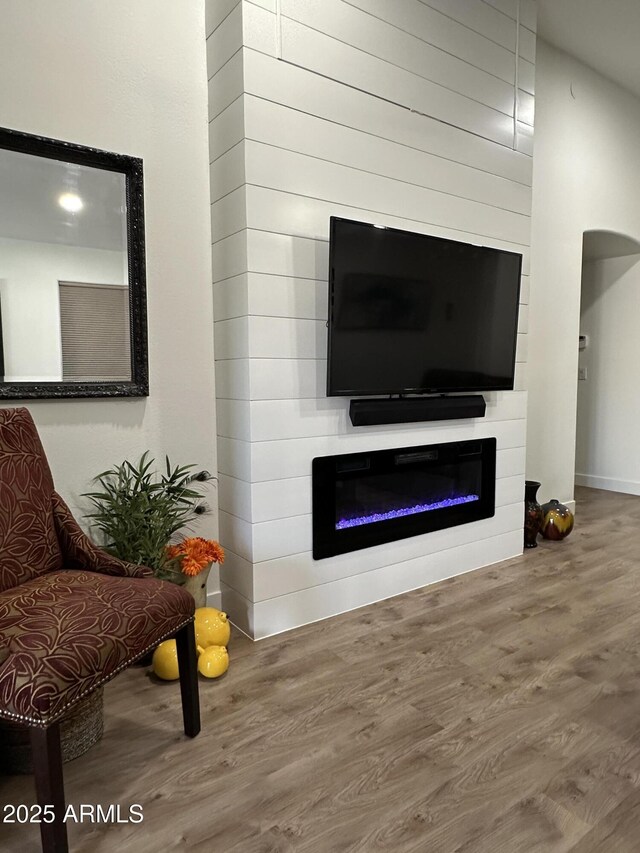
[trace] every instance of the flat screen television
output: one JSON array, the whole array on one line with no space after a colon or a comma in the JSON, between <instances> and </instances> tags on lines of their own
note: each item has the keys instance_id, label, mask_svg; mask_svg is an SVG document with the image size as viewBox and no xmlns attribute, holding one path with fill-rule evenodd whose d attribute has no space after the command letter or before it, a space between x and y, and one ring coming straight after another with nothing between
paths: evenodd
<instances>
[{"instance_id":1,"label":"flat screen television","mask_svg":"<svg viewBox=\"0 0 640 853\"><path fill-rule=\"evenodd\" d=\"M513 388L522 256L517 253L339 218L330 217L330 249L327 396L350 396L439 393L470 391L504 390Z\"/></svg>"}]
</instances>

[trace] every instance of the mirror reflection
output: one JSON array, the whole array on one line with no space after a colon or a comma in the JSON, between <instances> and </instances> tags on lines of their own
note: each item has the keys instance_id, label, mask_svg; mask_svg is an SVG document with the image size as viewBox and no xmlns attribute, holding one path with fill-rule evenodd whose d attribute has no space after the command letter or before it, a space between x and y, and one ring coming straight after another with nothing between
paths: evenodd
<instances>
[{"instance_id":1,"label":"mirror reflection","mask_svg":"<svg viewBox=\"0 0 640 853\"><path fill-rule=\"evenodd\" d=\"M127 382L132 380L127 237L126 175L120 172L0 148L0 383L56 383Z\"/></svg>"}]
</instances>

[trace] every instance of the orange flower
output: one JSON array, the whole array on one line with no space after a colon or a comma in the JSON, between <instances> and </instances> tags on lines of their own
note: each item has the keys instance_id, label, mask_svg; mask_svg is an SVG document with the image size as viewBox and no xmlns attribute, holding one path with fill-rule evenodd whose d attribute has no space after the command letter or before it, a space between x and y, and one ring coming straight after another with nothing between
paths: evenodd
<instances>
[{"instance_id":1,"label":"orange flower","mask_svg":"<svg viewBox=\"0 0 640 853\"><path fill-rule=\"evenodd\" d=\"M190 537L175 545L167 546L167 554L169 558L181 558L181 571L188 576L196 576L211 562L224 563L224 551L218 542L214 540L207 540L201 537Z\"/></svg>"}]
</instances>

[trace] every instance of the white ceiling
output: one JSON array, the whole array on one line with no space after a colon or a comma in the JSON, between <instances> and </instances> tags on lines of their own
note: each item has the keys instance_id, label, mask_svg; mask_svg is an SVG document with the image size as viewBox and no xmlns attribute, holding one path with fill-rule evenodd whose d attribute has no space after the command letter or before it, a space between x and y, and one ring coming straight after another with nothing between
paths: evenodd
<instances>
[{"instance_id":1,"label":"white ceiling","mask_svg":"<svg viewBox=\"0 0 640 853\"><path fill-rule=\"evenodd\" d=\"M633 93L640 96L640 0L538 0L538 33L541 38L568 53Z\"/></svg>"},{"instance_id":2,"label":"white ceiling","mask_svg":"<svg viewBox=\"0 0 640 853\"><path fill-rule=\"evenodd\" d=\"M126 243L125 229L126 213L125 179L123 174L7 150L0 150L0 237L49 243L123 251ZM70 192L79 195L84 203L83 209L75 214L65 211L58 203L59 195Z\"/></svg>"}]
</instances>

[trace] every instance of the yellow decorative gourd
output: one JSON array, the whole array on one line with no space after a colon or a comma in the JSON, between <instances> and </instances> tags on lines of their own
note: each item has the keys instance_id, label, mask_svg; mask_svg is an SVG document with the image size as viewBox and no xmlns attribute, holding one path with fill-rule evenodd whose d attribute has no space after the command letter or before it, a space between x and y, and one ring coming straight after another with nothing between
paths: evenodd
<instances>
[{"instance_id":1,"label":"yellow decorative gourd","mask_svg":"<svg viewBox=\"0 0 640 853\"><path fill-rule=\"evenodd\" d=\"M174 639L161 642L154 651L152 663L154 674L159 678L163 680L177 680L179 677L179 672L176 641Z\"/></svg>"},{"instance_id":2,"label":"yellow decorative gourd","mask_svg":"<svg viewBox=\"0 0 640 853\"><path fill-rule=\"evenodd\" d=\"M200 674L208 678L216 678L221 676L227 671L229 664L229 658L227 650L224 646L216 645L212 645L205 649L198 645L198 651L199 655L198 662L198 670Z\"/></svg>"},{"instance_id":3,"label":"yellow decorative gourd","mask_svg":"<svg viewBox=\"0 0 640 853\"><path fill-rule=\"evenodd\" d=\"M210 646L218 646L227 647L230 637L230 624L228 621L227 614L215 608L211 608L205 607L196 609L195 614L195 625L196 641L197 645L205 649Z\"/></svg>"}]
</instances>

